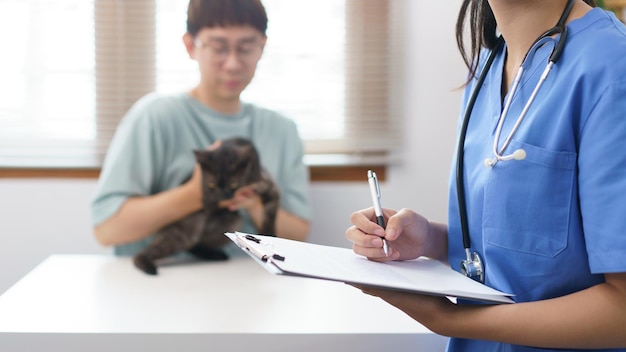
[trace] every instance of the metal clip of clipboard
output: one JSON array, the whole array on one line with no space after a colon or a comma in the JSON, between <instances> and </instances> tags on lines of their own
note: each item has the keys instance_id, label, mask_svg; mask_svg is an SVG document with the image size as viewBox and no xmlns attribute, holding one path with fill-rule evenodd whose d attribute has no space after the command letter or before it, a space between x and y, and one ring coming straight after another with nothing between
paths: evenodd
<instances>
[{"instance_id":1,"label":"metal clip of clipboard","mask_svg":"<svg viewBox=\"0 0 626 352\"><path fill-rule=\"evenodd\" d=\"M246 250L255 256L255 257L263 262L280 261L285 261L285 257L278 254L274 252L273 245L269 245L263 244L261 239L253 235L236 232L235 235L235 241L238 246Z\"/></svg>"}]
</instances>

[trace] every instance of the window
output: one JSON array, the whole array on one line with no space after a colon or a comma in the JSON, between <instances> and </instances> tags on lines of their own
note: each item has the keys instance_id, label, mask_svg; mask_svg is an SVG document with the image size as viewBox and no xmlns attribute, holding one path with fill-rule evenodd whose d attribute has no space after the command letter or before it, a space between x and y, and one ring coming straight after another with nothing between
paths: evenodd
<instances>
[{"instance_id":1,"label":"window","mask_svg":"<svg viewBox=\"0 0 626 352\"><path fill-rule=\"evenodd\" d=\"M36 159L61 158L57 161L72 167L74 157L87 160L91 157L90 142L96 139L96 122L93 111L94 93L94 61L92 4L84 1L15 1L0 0L0 41L4 48L0 60L0 147L0 162L10 164L28 164Z\"/></svg>"},{"instance_id":2,"label":"window","mask_svg":"<svg viewBox=\"0 0 626 352\"><path fill-rule=\"evenodd\" d=\"M196 63L188 58L181 40L185 27L187 1L179 0L0 0L0 41L7 48L0 59L0 167L98 167L119 121L129 107L144 94L155 90L167 92L189 89L197 82ZM264 0L269 19L268 42L253 82L243 94L242 99L280 111L297 122L311 161L319 154L341 155L340 163L379 157L387 162L401 146L401 119L396 109L401 105L402 66L402 3L408 0Z\"/></svg>"}]
</instances>

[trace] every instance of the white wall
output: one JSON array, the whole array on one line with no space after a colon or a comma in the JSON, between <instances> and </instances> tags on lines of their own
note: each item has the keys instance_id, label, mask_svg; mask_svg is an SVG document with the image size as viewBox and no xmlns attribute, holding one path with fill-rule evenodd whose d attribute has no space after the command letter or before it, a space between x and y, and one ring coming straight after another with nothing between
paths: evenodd
<instances>
[{"instance_id":1,"label":"white wall","mask_svg":"<svg viewBox=\"0 0 626 352\"><path fill-rule=\"evenodd\" d=\"M383 206L398 209L405 207L414 209L436 221L446 221L448 175L455 143L455 133L461 92L454 89L462 83L465 70L457 51L454 36L454 27L459 3L452 1L408 1L406 59L408 65L404 114L406 126L406 149L403 163L388 168L387 181L381 185L383 196ZM109 253L108 249L100 247L92 237L89 216L89 202L95 187L95 180L35 179L0 179L0 294L50 254L55 253ZM316 243L344 246L350 246L343 234L349 225L349 216L352 211L370 206L371 201L365 181L350 183L313 183L312 196L315 217L310 240Z\"/></svg>"}]
</instances>

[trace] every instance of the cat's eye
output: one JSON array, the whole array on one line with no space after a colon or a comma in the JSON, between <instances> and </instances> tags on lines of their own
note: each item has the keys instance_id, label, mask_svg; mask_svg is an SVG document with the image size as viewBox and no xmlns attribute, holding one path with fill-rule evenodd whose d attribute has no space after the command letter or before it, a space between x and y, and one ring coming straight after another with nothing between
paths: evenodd
<instances>
[{"instance_id":1,"label":"cat's eye","mask_svg":"<svg viewBox=\"0 0 626 352\"><path fill-rule=\"evenodd\" d=\"M236 183L231 183L230 186L233 190L234 189L238 188L238 184Z\"/></svg>"},{"instance_id":2,"label":"cat's eye","mask_svg":"<svg viewBox=\"0 0 626 352\"><path fill-rule=\"evenodd\" d=\"M209 183L208 186L208 188L212 189L216 188L216 184L214 183Z\"/></svg>"}]
</instances>

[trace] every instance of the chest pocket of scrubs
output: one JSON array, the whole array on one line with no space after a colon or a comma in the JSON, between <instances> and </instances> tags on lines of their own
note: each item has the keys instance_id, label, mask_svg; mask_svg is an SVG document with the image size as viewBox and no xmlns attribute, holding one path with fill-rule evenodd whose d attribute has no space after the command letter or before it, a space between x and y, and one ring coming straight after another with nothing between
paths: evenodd
<instances>
[{"instance_id":1,"label":"chest pocket of scrubs","mask_svg":"<svg viewBox=\"0 0 626 352\"><path fill-rule=\"evenodd\" d=\"M520 252L549 257L555 256L567 246L567 234L574 183L576 157L574 153L552 151L512 140L509 150L524 148L527 155L526 159L500 162L493 168L485 186L483 224L484 241L488 244Z\"/></svg>"}]
</instances>

